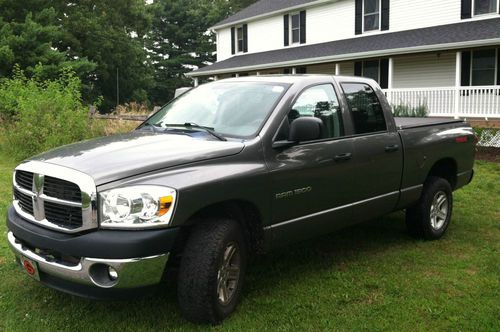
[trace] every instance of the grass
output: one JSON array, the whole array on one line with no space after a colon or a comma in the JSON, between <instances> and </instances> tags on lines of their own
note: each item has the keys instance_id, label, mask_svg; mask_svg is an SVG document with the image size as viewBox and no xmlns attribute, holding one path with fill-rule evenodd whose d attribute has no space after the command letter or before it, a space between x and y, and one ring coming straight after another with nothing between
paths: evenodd
<instances>
[{"instance_id":1,"label":"grass","mask_svg":"<svg viewBox=\"0 0 500 332\"><path fill-rule=\"evenodd\" d=\"M397 331L460 330L500 331L500 163L477 162L477 175L473 184L455 193L455 207L453 221L446 236L441 241L429 242L413 240L405 233L403 213L395 213L376 221L357 226L311 241L295 245L267 255L252 264L249 271L243 300L236 313L220 327L206 327L193 325L183 320L176 305L175 286L168 284L155 294L140 300L125 302L96 302L59 293L36 283L23 274L15 264L6 242L6 226L0 225L0 331L71 330L103 330L128 331L165 330L184 331L212 329L218 331L286 331L291 330L322 331L393 330ZM0 215L4 216L11 197L11 172L15 164L0 155Z\"/></svg>"}]
</instances>

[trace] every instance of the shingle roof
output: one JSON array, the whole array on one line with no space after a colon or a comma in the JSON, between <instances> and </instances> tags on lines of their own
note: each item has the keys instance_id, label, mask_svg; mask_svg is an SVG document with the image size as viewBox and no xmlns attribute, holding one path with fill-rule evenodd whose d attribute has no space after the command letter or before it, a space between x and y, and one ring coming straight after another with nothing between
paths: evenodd
<instances>
[{"instance_id":1,"label":"shingle roof","mask_svg":"<svg viewBox=\"0 0 500 332\"><path fill-rule=\"evenodd\" d=\"M204 74L231 72L231 69L249 69L254 70L270 68L274 65L307 64L323 61L338 61L364 57L421 52L440 49L472 47L486 45L500 45L500 18L493 18L484 20L470 21L427 28L380 34L310 45L295 47L290 47L271 51L234 56L230 58L199 69L189 74L196 76ZM430 46L438 46L438 48L429 49Z\"/></svg>"},{"instance_id":2,"label":"shingle roof","mask_svg":"<svg viewBox=\"0 0 500 332\"><path fill-rule=\"evenodd\" d=\"M218 23L214 26L220 26L262 15L298 6L304 5L318 0L261 0L229 17Z\"/></svg>"}]
</instances>

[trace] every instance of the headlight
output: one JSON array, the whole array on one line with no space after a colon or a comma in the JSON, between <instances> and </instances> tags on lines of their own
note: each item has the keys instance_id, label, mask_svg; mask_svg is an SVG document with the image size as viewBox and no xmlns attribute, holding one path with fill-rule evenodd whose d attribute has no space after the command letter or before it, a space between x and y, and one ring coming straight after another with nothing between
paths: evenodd
<instances>
[{"instance_id":1,"label":"headlight","mask_svg":"<svg viewBox=\"0 0 500 332\"><path fill-rule=\"evenodd\" d=\"M157 186L135 186L110 190L100 193L100 219L101 227L106 228L136 229L143 228L159 227L168 225L171 219L176 199L176 191L172 188Z\"/></svg>"}]
</instances>

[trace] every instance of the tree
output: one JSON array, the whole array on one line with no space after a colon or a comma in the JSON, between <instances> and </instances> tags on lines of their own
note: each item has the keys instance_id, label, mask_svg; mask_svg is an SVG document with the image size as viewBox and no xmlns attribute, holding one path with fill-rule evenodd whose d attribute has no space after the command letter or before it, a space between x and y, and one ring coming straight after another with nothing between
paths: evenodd
<instances>
[{"instance_id":1,"label":"tree","mask_svg":"<svg viewBox=\"0 0 500 332\"><path fill-rule=\"evenodd\" d=\"M60 1L59 11L65 14L61 16L63 28L66 34L62 47L67 50L68 54L71 58L85 57L99 65L90 75L81 78L88 90L83 93L91 98L95 98L102 95L104 99L102 108L107 111L117 103L117 82L119 87L119 103L131 101L147 101L147 92L152 84L152 76L147 61L145 49L144 38L150 27L151 19L143 0L124 0L118 1L96 0L83 0L75 2Z\"/></svg>"},{"instance_id":2,"label":"tree","mask_svg":"<svg viewBox=\"0 0 500 332\"><path fill-rule=\"evenodd\" d=\"M152 83L152 76L146 61L146 55L144 45L144 36L149 30L151 19L143 0L125 0L117 1L95 0L82 0L71 2L60 0L0 0L0 75L10 77L15 64L19 64L20 68L30 77L34 67L40 64L46 79L55 78L63 67L71 67L82 80L84 100L90 101L103 95L103 109L110 109L117 101L117 75L122 103L131 100L143 101L147 100L147 92Z\"/></svg>"},{"instance_id":3,"label":"tree","mask_svg":"<svg viewBox=\"0 0 500 332\"><path fill-rule=\"evenodd\" d=\"M156 0L150 8L154 16L152 29L148 35L147 50L154 72L154 79L155 83L150 95L152 101L157 104L163 104L172 98L176 88L191 85L191 80L184 75L194 69L215 62L215 35L208 29L224 18L255 1L251 0L228 1L224 0Z\"/></svg>"},{"instance_id":4,"label":"tree","mask_svg":"<svg viewBox=\"0 0 500 332\"><path fill-rule=\"evenodd\" d=\"M0 19L0 77L10 77L17 63L28 76L32 76L37 66L37 73L41 79L47 79L57 77L64 68L70 68L81 76L95 69L95 64L82 57L75 59L69 59L66 53L58 49L58 42L64 37L64 32L58 22L57 13L54 8L45 8L36 12L29 11L31 2L23 3L21 7L19 2L3 1L0 5L0 11L2 15Z\"/></svg>"}]
</instances>

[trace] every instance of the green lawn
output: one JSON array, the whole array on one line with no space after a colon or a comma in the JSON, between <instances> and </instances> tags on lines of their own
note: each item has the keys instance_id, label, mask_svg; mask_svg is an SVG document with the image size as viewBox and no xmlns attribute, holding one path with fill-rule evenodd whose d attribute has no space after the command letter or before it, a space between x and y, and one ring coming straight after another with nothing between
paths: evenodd
<instances>
[{"instance_id":1,"label":"green lawn","mask_svg":"<svg viewBox=\"0 0 500 332\"><path fill-rule=\"evenodd\" d=\"M280 250L261 258L250 267L243 301L234 316L214 330L296 330L300 331L339 330L423 330L500 330L500 164L477 162L477 175L473 183L455 194L455 208L453 222L446 236L441 241L427 242L413 240L405 233L403 213L396 213L377 221L350 228L335 234ZM15 264L6 242L6 228L3 222L0 227L2 237L0 244L0 331L78 330L202 330L211 328L195 326L183 320L176 305L175 287L167 285L156 294L141 300L126 302L96 302L62 294L44 287L22 274ZM0 156L0 214L4 216L11 197L11 173L14 163Z\"/></svg>"}]
</instances>

